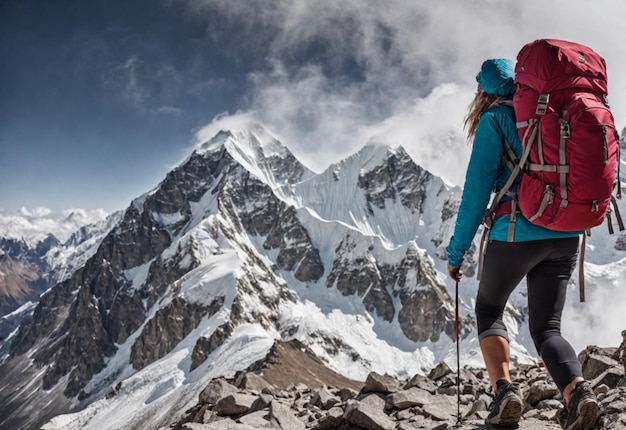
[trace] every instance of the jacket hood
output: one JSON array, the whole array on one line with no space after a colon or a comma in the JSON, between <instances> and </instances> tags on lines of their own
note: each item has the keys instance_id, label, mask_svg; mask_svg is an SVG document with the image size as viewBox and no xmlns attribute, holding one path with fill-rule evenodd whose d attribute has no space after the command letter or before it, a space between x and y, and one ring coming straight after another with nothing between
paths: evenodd
<instances>
[{"instance_id":1,"label":"jacket hood","mask_svg":"<svg viewBox=\"0 0 626 430\"><path fill-rule=\"evenodd\" d=\"M481 69L476 78L480 86L485 92L501 96L508 96L514 94L515 90L514 80L515 74L515 61L503 58L497 58L495 59L489 59L483 62Z\"/></svg>"}]
</instances>

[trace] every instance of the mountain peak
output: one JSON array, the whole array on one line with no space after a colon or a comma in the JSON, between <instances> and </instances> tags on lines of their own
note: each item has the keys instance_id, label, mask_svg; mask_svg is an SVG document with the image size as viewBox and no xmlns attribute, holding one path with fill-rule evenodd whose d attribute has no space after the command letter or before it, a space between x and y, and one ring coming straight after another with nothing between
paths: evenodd
<instances>
[{"instance_id":1,"label":"mountain peak","mask_svg":"<svg viewBox=\"0 0 626 430\"><path fill-rule=\"evenodd\" d=\"M254 122L248 122L245 126L219 131L214 137L198 146L194 153L203 156L214 153L225 151L238 163L251 173L274 189L279 188L290 182L296 182L312 175L311 171L299 162L289 149L267 131L261 124Z\"/></svg>"},{"instance_id":2,"label":"mountain peak","mask_svg":"<svg viewBox=\"0 0 626 430\"><path fill-rule=\"evenodd\" d=\"M393 145L377 139L370 139L360 150L344 160L330 167L331 171L339 167L356 163L362 171L369 171L380 166L391 156L395 156L401 158L408 157L407 151L400 145Z\"/></svg>"},{"instance_id":3,"label":"mountain peak","mask_svg":"<svg viewBox=\"0 0 626 430\"><path fill-rule=\"evenodd\" d=\"M260 157L267 158L273 156L283 157L289 155L289 150L267 131L261 124L254 122L248 122L245 127L220 131L210 140L199 145L196 150L199 154L203 154L207 152L212 152L226 148L232 155L239 154L247 156L249 158L256 158Z\"/></svg>"}]
</instances>

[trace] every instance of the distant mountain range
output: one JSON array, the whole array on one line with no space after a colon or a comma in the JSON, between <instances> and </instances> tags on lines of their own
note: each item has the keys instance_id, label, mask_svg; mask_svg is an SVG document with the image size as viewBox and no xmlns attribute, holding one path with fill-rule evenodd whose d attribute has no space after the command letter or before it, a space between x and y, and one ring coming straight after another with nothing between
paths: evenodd
<instances>
[{"instance_id":1,"label":"distant mountain range","mask_svg":"<svg viewBox=\"0 0 626 430\"><path fill-rule=\"evenodd\" d=\"M461 192L419 166L404 149L371 141L358 152L317 175L299 162L291 152L256 123L244 129L224 131L202 144L152 190L134 200L130 206L100 222L82 227L62 243L52 235L35 245L12 238L0 238L0 418L0 428L37 429L56 416L45 428L106 429L160 428L176 421L197 399L199 393L214 376L230 376L263 358L276 340L297 340L311 349L330 369L352 380L363 380L372 371L404 377L427 373L439 360L453 361L455 332L454 285L445 278L445 247L452 233ZM602 287L611 292L613 279L626 279L626 236L599 230L588 239L588 296L601 297ZM466 258L461 296L461 327L464 363L480 365L472 312L476 248ZM528 335L524 290L520 287L506 312L513 337L513 354L518 364L535 360Z\"/></svg>"}]
</instances>

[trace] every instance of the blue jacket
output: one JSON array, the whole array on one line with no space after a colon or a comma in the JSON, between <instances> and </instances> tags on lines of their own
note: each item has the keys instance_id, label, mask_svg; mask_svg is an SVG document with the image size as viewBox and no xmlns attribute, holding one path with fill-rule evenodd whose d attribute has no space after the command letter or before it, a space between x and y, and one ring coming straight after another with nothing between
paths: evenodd
<instances>
[{"instance_id":1,"label":"blue jacket","mask_svg":"<svg viewBox=\"0 0 626 430\"><path fill-rule=\"evenodd\" d=\"M483 113L478 124L468 167L460 206L457 215L454 233L446 249L449 264L454 267L461 265L465 253L470 247L489 203L492 191L501 189L512 173L503 161L503 137L507 139L519 159L522 154L522 146L517 132L513 108L508 106L496 106ZM558 232L534 225L518 213L514 237L515 242L578 236L581 232ZM510 218L508 214L499 216L494 221L489 236L489 240L506 241Z\"/></svg>"}]
</instances>

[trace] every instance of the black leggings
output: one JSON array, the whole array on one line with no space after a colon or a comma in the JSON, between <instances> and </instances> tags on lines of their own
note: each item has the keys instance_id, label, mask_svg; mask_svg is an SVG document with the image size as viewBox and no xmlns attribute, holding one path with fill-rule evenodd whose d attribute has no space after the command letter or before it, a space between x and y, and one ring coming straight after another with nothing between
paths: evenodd
<instances>
[{"instance_id":1,"label":"black leggings","mask_svg":"<svg viewBox=\"0 0 626 430\"><path fill-rule=\"evenodd\" d=\"M576 264L578 245L578 237L520 242L506 242L490 241L487 245L482 275L479 285L475 309L477 319L479 339L495 335L509 339L502 316L508 298L525 275L527 282L530 332L537 351L542 358L553 379L561 391L576 377L582 376L581 365L573 348L561 335L561 318L566 296L567 285Z\"/></svg>"}]
</instances>

